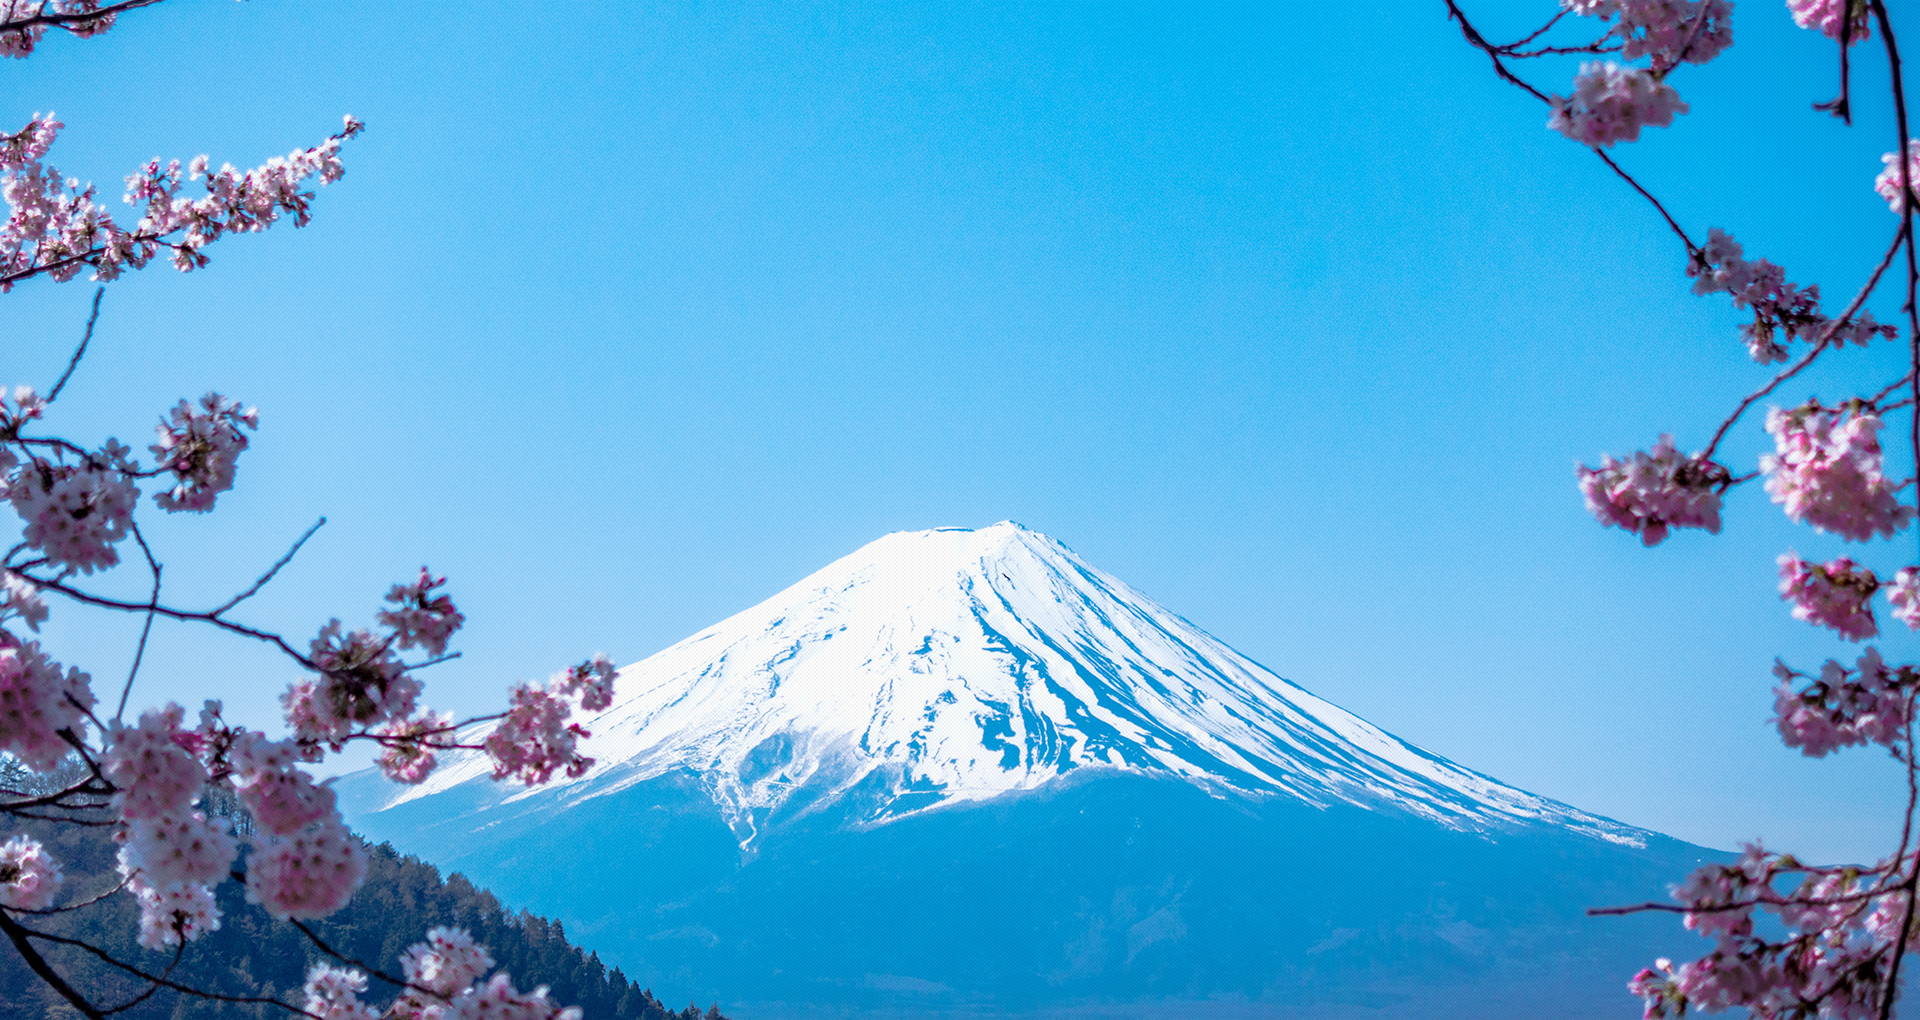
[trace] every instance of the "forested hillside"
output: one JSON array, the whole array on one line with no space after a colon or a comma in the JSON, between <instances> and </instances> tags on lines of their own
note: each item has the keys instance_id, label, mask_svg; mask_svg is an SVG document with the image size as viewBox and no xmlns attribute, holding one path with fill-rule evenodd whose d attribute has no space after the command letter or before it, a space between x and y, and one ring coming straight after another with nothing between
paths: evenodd
<instances>
[{"instance_id":1,"label":"forested hillside","mask_svg":"<svg viewBox=\"0 0 1920 1020\"><path fill-rule=\"evenodd\" d=\"M384 844L368 847L369 869L365 884L345 909L308 927L342 955L397 975L399 954L437 924L467 928L520 988L547 985L556 1001L581 1007L587 1020L725 1020L717 1006L674 1011L593 954L569 943L562 925L525 912L508 913L493 895L456 874L443 879L436 868ZM301 931L246 903L239 882L218 887L221 929L188 945L172 979L233 997L275 997L298 1007L307 966L327 958ZM113 893L86 910L21 919L35 929L84 941L155 975L165 971L172 955L137 946L138 908L129 894ZM76 902L111 890L116 881L112 845L100 830L44 825L33 832L63 862L68 881L61 903ZM34 975L11 947L0 943L0 1016L30 1020L73 1017L73 1010ZM242 1003L209 1001L162 989L118 1015L134 1020L190 1020L202 1017L293 1017L298 1015L265 1002ZM35 943L76 988L113 991L113 1005L132 1001L150 987L145 982L76 947ZM375 978L367 997L384 1004L394 991Z\"/></svg>"}]
</instances>

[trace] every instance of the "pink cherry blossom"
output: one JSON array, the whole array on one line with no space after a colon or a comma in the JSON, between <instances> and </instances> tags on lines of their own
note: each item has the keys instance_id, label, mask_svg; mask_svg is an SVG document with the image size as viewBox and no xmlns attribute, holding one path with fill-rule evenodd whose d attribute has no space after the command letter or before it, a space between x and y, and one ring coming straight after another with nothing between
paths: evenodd
<instances>
[{"instance_id":1,"label":"pink cherry blossom","mask_svg":"<svg viewBox=\"0 0 1920 1020\"><path fill-rule=\"evenodd\" d=\"M0 906L26 910L43 910L51 906L64 880L59 864L41 843L25 835L17 835L0 846Z\"/></svg>"},{"instance_id":2,"label":"pink cherry blossom","mask_svg":"<svg viewBox=\"0 0 1920 1020\"><path fill-rule=\"evenodd\" d=\"M38 588L20 576L10 573L0 576L0 623L11 618L22 620L31 630L38 631L39 625L48 618L48 610Z\"/></svg>"},{"instance_id":3,"label":"pink cherry blossom","mask_svg":"<svg viewBox=\"0 0 1920 1020\"><path fill-rule=\"evenodd\" d=\"M27 522L23 536L28 546L44 553L51 568L87 573L119 563L115 545L126 537L139 494L128 470L113 462L121 448L114 446L103 452L102 460L78 465L52 463L37 459L23 464L7 483L6 494L18 515Z\"/></svg>"},{"instance_id":4,"label":"pink cherry blossom","mask_svg":"<svg viewBox=\"0 0 1920 1020\"><path fill-rule=\"evenodd\" d=\"M1789 518L1856 541L1865 541L1878 534L1889 538L1913 520L1915 509L1897 501L1898 484L1884 474L1878 435L1883 423L1878 414L1867 408L1833 409L1813 403L1789 410L1771 409L1765 427L1776 439L1776 453L1762 457L1761 467L1767 474L1766 488L1775 502L1782 505Z\"/></svg>"},{"instance_id":5,"label":"pink cherry blossom","mask_svg":"<svg viewBox=\"0 0 1920 1020\"><path fill-rule=\"evenodd\" d=\"M1920 568L1906 567L1898 571L1893 582L1888 587L1888 597L1895 617L1912 629L1920 630Z\"/></svg>"},{"instance_id":6,"label":"pink cherry blossom","mask_svg":"<svg viewBox=\"0 0 1920 1020\"><path fill-rule=\"evenodd\" d=\"M1588 508L1603 524L1612 524L1639 535L1645 545L1651 546L1663 541L1671 527L1698 527L1717 534L1721 528L1719 487L1727 483L1727 469L1700 456L1684 457L1674 448L1671 436L1663 434L1650 453L1636 452L1628 462L1605 457L1600 469L1578 468L1580 484Z\"/></svg>"},{"instance_id":7,"label":"pink cherry blossom","mask_svg":"<svg viewBox=\"0 0 1920 1020\"><path fill-rule=\"evenodd\" d=\"M485 948L477 944L465 929L441 926L429 930L425 942L415 943L401 957L402 970L408 982L423 987L443 998L450 998L486 975L495 965L495 961Z\"/></svg>"},{"instance_id":8,"label":"pink cherry blossom","mask_svg":"<svg viewBox=\"0 0 1920 1020\"><path fill-rule=\"evenodd\" d=\"M1848 639L1858 641L1878 634L1870 600L1881 585L1871 570L1858 569L1853 561L1843 556L1822 566L1810 563L1789 552L1778 557L1781 599L1793 602L1792 614L1796 619L1833 629Z\"/></svg>"},{"instance_id":9,"label":"pink cherry blossom","mask_svg":"<svg viewBox=\"0 0 1920 1020\"><path fill-rule=\"evenodd\" d=\"M136 877L128 886L141 907L138 942L145 948L158 950L192 941L203 935L220 928L222 916L211 889L202 884L173 882L162 886L147 885Z\"/></svg>"},{"instance_id":10,"label":"pink cherry blossom","mask_svg":"<svg viewBox=\"0 0 1920 1020\"><path fill-rule=\"evenodd\" d=\"M247 899L279 919L314 919L334 913L348 901L364 879L368 863L363 850L336 815L289 836L263 831L255 833L253 849L247 861Z\"/></svg>"},{"instance_id":11,"label":"pink cherry blossom","mask_svg":"<svg viewBox=\"0 0 1920 1020\"><path fill-rule=\"evenodd\" d=\"M312 968L303 987L306 1011L324 1020L378 1020L380 1013L359 1000L358 995L366 991L368 982L366 974L356 969L345 969L322 964Z\"/></svg>"},{"instance_id":12,"label":"pink cherry blossom","mask_svg":"<svg viewBox=\"0 0 1920 1020\"><path fill-rule=\"evenodd\" d=\"M484 751L493 761L493 779L513 777L530 786L547 782L557 770L563 770L571 778L584 773L594 760L577 754L577 740L589 734L578 725L566 723L572 707L559 695L536 684L524 683L513 688L510 711L483 742Z\"/></svg>"},{"instance_id":13,"label":"pink cherry blossom","mask_svg":"<svg viewBox=\"0 0 1920 1020\"><path fill-rule=\"evenodd\" d=\"M1784 743L1810 757L1821 757L1841 747L1870 743L1890 746L1897 743L1912 714L1914 693L1920 682L1912 667L1889 668L1874 647L1865 649L1852 670L1830 659L1817 678L1805 677L1777 662L1774 671L1780 682L1775 691L1775 722Z\"/></svg>"},{"instance_id":14,"label":"pink cherry blossom","mask_svg":"<svg viewBox=\"0 0 1920 1020\"><path fill-rule=\"evenodd\" d=\"M1884 168L1874 181L1874 191L1888 203L1891 210L1897 214L1903 211L1901 196L1901 170L1898 157L1894 152L1887 152L1882 157ZM1910 139L1908 143L1908 180L1911 186L1920 189L1920 139Z\"/></svg>"},{"instance_id":15,"label":"pink cherry blossom","mask_svg":"<svg viewBox=\"0 0 1920 1020\"><path fill-rule=\"evenodd\" d=\"M172 471L178 482L172 489L155 494L155 502L165 510L204 512L212 509L217 495L232 488L236 458L249 444L241 428L257 428L257 408L240 409L239 403L210 392L201 398L198 412L183 399L171 412L171 421L157 426L157 442L149 448L164 469Z\"/></svg>"},{"instance_id":16,"label":"pink cherry blossom","mask_svg":"<svg viewBox=\"0 0 1920 1020\"><path fill-rule=\"evenodd\" d=\"M436 766L437 760L433 751L434 741L444 741L452 736L453 721L450 716L428 710L414 718L390 722L376 731L385 749L377 763L389 780L407 784L416 784L428 777Z\"/></svg>"},{"instance_id":17,"label":"pink cherry blossom","mask_svg":"<svg viewBox=\"0 0 1920 1020\"><path fill-rule=\"evenodd\" d=\"M234 737L231 755L234 784L239 796L253 814L256 825L263 831L277 835L291 835L314 823L337 817L336 795L330 786L316 784L305 770L297 766L302 750L296 743L270 741L257 732L242 731Z\"/></svg>"},{"instance_id":18,"label":"pink cherry blossom","mask_svg":"<svg viewBox=\"0 0 1920 1020\"><path fill-rule=\"evenodd\" d=\"M85 733L83 710L94 705L89 676L75 668L62 669L60 664L46 657L36 641L21 642L8 632L0 628L0 750L12 754L33 771L47 771L56 767L72 749L59 734L64 730L79 736Z\"/></svg>"},{"instance_id":19,"label":"pink cherry blossom","mask_svg":"<svg viewBox=\"0 0 1920 1020\"><path fill-rule=\"evenodd\" d=\"M101 771L118 788L112 800L122 819L155 819L184 812L200 792L209 777L203 765L183 747L185 734L179 729L184 710L171 702L165 709L143 712L138 727L118 727L108 736L110 741Z\"/></svg>"},{"instance_id":20,"label":"pink cherry blossom","mask_svg":"<svg viewBox=\"0 0 1920 1020\"><path fill-rule=\"evenodd\" d=\"M582 1012L578 1007L561 1007L549 999L547 986L540 986L530 993L519 992L512 985L507 974L496 974L484 985L478 985L457 997L438 1015L438 1020L581 1020Z\"/></svg>"},{"instance_id":21,"label":"pink cherry blossom","mask_svg":"<svg viewBox=\"0 0 1920 1020\"><path fill-rule=\"evenodd\" d=\"M390 650L391 640L380 640L364 629L344 634L337 618L329 622L311 644L310 657L320 678L296 684L282 697L288 724L299 740L337 744L351 733L411 715L420 687Z\"/></svg>"},{"instance_id":22,"label":"pink cherry blossom","mask_svg":"<svg viewBox=\"0 0 1920 1020\"><path fill-rule=\"evenodd\" d=\"M607 655L601 653L584 662L554 675L550 680L550 689L560 694L579 697L582 708L591 711L602 711L612 704L617 671Z\"/></svg>"},{"instance_id":23,"label":"pink cherry blossom","mask_svg":"<svg viewBox=\"0 0 1920 1020\"><path fill-rule=\"evenodd\" d=\"M444 653L450 637L464 622L464 616L458 612L446 594L433 595L431 591L447 583L444 577L435 580L423 565L419 579L412 585L394 585L384 600L399 605L397 610L382 610L378 615L379 622L395 631L395 642L400 648L421 647L430 655L438 656Z\"/></svg>"},{"instance_id":24,"label":"pink cherry blossom","mask_svg":"<svg viewBox=\"0 0 1920 1020\"><path fill-rule=\"evenodd\" d=\"M1855 0L1786 0L1795 24L1804 29L1819 31L1828 38L1838 41L1846 12L1850 7L1854 9L1853 24L1848 34L1850 44L1867 40L1871 34L1871 24L1866 5Z\"/></svg>"},{"instance_id":25,"label":"pink cherry blossom","mask_svg":"<svg viewBox=\"0 0 1920 1020\"><path fill-rule=\"evenodd\" d=\"M1874 337L1894 337L1897 332L1893 326L1878 324L1865 309L1841 324L1820 314L1818 286L1801 287L1786 280L1782 269L1764 259L1745 260L1742 246L1720 228L1710 228L1708 243L1697 252L1687 269L1695 294L1727 293L1737 308L1751 308L1754 320L1740 327L1751 358L1762 364L1787 360L1786 344L1798 339L1837 344L1851 343L1865 347Z\"/></svg>"},{"instance_id":26,"label":"pink cherry blossom","mask_svg":"<svg viewBox=\"0 0 1920 1020\"><path fill-rule=\"evenodd\" d=\"M1618 141L1636 141L1643 126L1669 126L1675 114L1688 112L1688 105L1681 100L1675 90L1644 69L1626 67L1614 62L1586 62L1575 79L1572 97L1552 97L1553 112L1546 126L1583 145L1608 148Z\"/></svg>"},{"instance_id":27,"label":"pink cherry blossom","mask_svg":"<svg viewBox=\"0 0 1920 1020\"><path fill-rule=\"evenodd\" d=\"M194 883L212 886L225 880L238 853L238 846L224 818L210 819L201 812L194 811L158 817L135 819L127 823L118 859L125 873L138 872L145 883L157 887L178 883Z\"/></svg>"},{"instance_id":28,"label":"pink cherry blossom","mask_svg":"<svg viewBox=\"0 0 1920 1020\"><path fill-rule=\"evenodd\" d=\"M1664 70L1683 62L1706 64L1732 44L1730 20L1733 5L1726 0L1562 0L1565 8L1581 15L1609 20L1618 15L1620 20L1610 33L1622 41L1622 55L1631 60L1649 56L1655 68ZM1708 18L1705 25L1697 25L1697 18Z\"/></svg>"}]
</instances>

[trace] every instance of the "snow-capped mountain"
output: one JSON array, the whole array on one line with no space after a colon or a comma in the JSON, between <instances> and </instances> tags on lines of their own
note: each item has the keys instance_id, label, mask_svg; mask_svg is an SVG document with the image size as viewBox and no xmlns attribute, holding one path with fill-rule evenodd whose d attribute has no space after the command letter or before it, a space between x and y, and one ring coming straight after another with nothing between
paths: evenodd
<instances>
[{"instance_id":1,"label":"snow-capped mountain","mask_svg":"<svg viewBox=\"0 0 1920 1020\"><path fill-rule=\"evenodd\" d=\"M563 919L574 937L640 980L693 989L745 1016L1071 1017L1256 1016L1411 1020L1626 1014L1623 980L1658 955L1686 953L1688 936L1666 917L1588 919L1585 907L1654 899L1709 852L1509 787L1401 740L1267 670L1044 535L1007 522L990 527L887 535L753 607L619 672L612 707L588 721L590 772L534 790L492 782L480 756L454 756L421 787L397 788L371 770L342 778L335 788L356 829L481 883L512 905Z\"/></svg>"},{"instance_id":2,"label":"snow-capped mountain","mask_svg":"<svg viewBox=\"0 0 1920 1020\"><path fill-rule=\"evenodd\" d=\"M802 791L810 807L834 803L852 789L882 783L885 795L867 804L874 820L1031 789L1089 767L1168 775L1243 795L1292 797L1320 807L1337 802L1398 808L1457 829L1483 830L1541 821L1638 846L1638 831L1504 785L1405 742L1274 674L1042 534L1005 522L979 530L953 528L886 535L751 608L620 671L613 707L587 722L595 767L583 777L529 795L563 799L604 795L681 768L700 774L744 844L753 838L756 816L777 811ZM387 804L427 797L486 776L486 761L469 754Z\"/></svg>"}]
</instances>

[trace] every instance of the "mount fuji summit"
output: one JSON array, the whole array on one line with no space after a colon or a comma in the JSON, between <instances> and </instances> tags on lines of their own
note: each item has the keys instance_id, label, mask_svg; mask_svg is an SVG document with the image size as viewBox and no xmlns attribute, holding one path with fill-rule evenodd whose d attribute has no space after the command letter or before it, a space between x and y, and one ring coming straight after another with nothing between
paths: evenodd
<instances>
[{"instance_id":1,"label":"mount fuji summit","mask_svg":"<svg viewBox=\"0 0 1920 1020\"><path fill-rule=\"evenodd\" d=\"M739 1015L1145 1015L1175 1008L1217 1016L1415 1017L1631 1015L1624 979L1655 956L1689 948L1669 918L1586 918L1586 906L1649 900L1713 853L1516 789L1403 741L1280 677L1043 535L1009 522L986 527L888 534L757 605L620 671L612 706L586 722L591 770L536 790L492 782L481 755L455 753L422 785L405 789L367 771L340 781L341 802L360 831L484 883L510 904L564 919L576 937L631 974L698 990Z\"/></svg>"}]
</instances>

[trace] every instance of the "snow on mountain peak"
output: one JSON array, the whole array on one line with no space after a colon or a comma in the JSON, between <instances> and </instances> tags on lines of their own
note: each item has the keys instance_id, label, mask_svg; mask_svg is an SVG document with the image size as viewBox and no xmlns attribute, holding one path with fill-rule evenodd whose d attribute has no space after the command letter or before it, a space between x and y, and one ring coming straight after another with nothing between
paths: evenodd
<instances>
[{"instance_id":1,"label":"snow on mountain peak","mask_svg":"<svg viewBox=\"0 0 1920 1020\"><path fill-rule=\"evenodd\" d=\"M585 724L593 734L583 747L598 763L581 778L517 796L597 797L679 768L698 773L745 842L759 818L788 804L831 804L857 788L874 794L870 822L1040 786L1079 769L1103 768L1177 776L1230 796L1289 796L1322 806L1338 802L1399 808L1456 829L1487 830L1529 823L1564 825L1610 841L1641 845L1640 832L1504 785L1404 742L1270 672L1047 537L1009 521L979 530L948 528L886 535L759 604L620 671L614 705ZM428 782L399 794L392 805L482 778L488 767L481 755L455 754Z\"/></svg>"}]
</instances>

